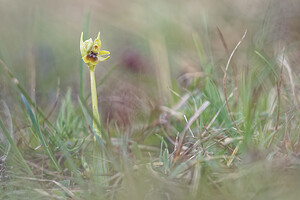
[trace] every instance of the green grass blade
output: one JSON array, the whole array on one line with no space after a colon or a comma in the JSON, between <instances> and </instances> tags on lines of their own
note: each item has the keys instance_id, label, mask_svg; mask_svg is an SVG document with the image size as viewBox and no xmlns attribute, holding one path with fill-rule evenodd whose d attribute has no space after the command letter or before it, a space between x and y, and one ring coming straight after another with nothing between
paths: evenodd
<instances>
[{"instance_id":1,"label":"green grass blade","mask_svg":"<svg viewBox=\"0 0 300 200\"><path fill-rule=\"evenodd\" d=\"M83 97L84 95L84 63L82 59L81 58L80 56L80 96ZM85 15L85 18L83 30L83 37L85 38L83 38L85 41L88 33L89 24L90 20L90 10L88 10Z\"/></svg>"},{"instance_id":2,"label":"green grass blade","mask_svg":"<svg viewBox=\"0 0 300 200\"><path fill-rule=\"evenodd\" d=\"M114 73L114 71L117 67L117 65L114 65L104 76L97 84L96 86L98 87L102 85L111 74L113 71Z\"/></svg>"},{"instance_id":3,"label":"green grass blade","mask_svg":"<svg viewBox=\"0 0 300 200\"><path fill-rule=\"evenodd\" d=\"M268 66L273 73L277 80L279 80L279 76L278 75L274 69L271 63L261 54L257 51L254 52L267 64L267 68Z\"/></svg>"},{"instance_id":4,"label":"green grass blade","mask_svg":"<svg viewBox=\"0 0 300 200\"><path fill-rule=\"evenodd\" d=\"M44 136L40 130L39 126L34 115L26 98L24 95L21 95L21 97L26 108L33 125L34 129L36 132L41 142L43 147L47 153L50 159L51 159L55 166L58 171L61 171L61 168L59 164L54 156L54 155L51 149L47 143L44 137Z\"/></svg>"},{"instance_id":5,"label":"green grass blade","mask_svg":"<svg viewBox=\"0 0 300 200\"><path fill-rule=\"evenodd\" d=\"M86 101L80 97L79 100L80 106L84 115L87 121L89 126L92 127L92 117L93 115L90 109L88 109L88 108L84 102ZM102 133L103 138L97 137L96 138L100 146L104 145L105 142L108 146L109 148L112 145L110 140L109 139L108 135L106 131L103 127L102 125L97 122L97 124L99 128ZM92 130L93 134L95 134L94 131L95 130Z\"/></svg>"},{"instance_id":6,"label":"green grass blade","mask_svg":"<svg viewBox=\"0 0 300 200\"><path fill-rule=\"evenodd\" d=\"M1 119L0 120L0 125L3 131L3 132L11 146L11 147L16 154L17 156L24 166L25 169L30 176L34 176L34 175L30 168L27 164L24 158L16 145L11 136L4 125Z\"/></svg>"},{"instance_id":7,"label":"green grass blade","mask_svg":"<svg viewBox=\"0 0 300 200\"><path fill-rule=\"evenodd\" d=\"M194 43L197 50L200 61L202 66L205 66L207 64L205 52L203 48L203 46L198 35L195 33L193 33L192 38L193 36Z\"/></svg>"},{"instance_id":8,"label":"green grass blade","mask_svg":"<svg viewBox=\"0 0 300 200\"><path fill-rule=\"evenodd\" d=\"M0 63L4 69L7 73L10 78L14 83L17 87L18 89L21 93L27 100L31 106L35 106L35 104L33 100L30 97L26 91L19 82L18 80L5 63L0 59ZM37 110L40 115L51 128L55 129L55 127L49 121L45 116L41 110L37 107Z\"/></svg>"}]
</instances>

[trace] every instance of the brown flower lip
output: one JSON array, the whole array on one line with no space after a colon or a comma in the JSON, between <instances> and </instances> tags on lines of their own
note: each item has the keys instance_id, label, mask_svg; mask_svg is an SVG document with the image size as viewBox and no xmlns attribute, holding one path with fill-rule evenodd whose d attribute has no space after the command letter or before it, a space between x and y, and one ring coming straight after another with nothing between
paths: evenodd
<instances>
[{"instance_id":1,"label":"brown flower lip","mask_svg":"<svg viewBox=\"0 0 300 200\"><path fill-rule=\"evenodd\" d=\"M91 50L90 54L87 55L86 58L94 62L97 61L98 57L97 59L97 53L95 53L92 51Z\"/></svg>"}]
</instances>

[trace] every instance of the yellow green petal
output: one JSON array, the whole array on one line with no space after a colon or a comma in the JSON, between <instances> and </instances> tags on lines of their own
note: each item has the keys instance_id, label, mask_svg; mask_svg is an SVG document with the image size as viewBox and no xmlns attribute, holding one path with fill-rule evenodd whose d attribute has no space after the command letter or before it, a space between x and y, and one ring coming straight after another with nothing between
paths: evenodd
<instances>
[{"instance_id":1,"label":"yellow green petal","mask_svg":"<svg viewBox=\"0 0 300 200\"><path fill-rule=\"evenodd\" d=\"M108 60L110 57L110 56L103 58L105 57L98 56L98 61L100 62Z\"/></svg>"},{"instance_id":2,"label":"yellow green petal","mask_svg":"<svg viewBox=\"0 0 300 200\"><path fill-rule=\"evenodd\" d=\"M93 49L93 52L94 50L96 54L97 53L99 52L101 47L100 33L100 31L96 40L95 38Z\"/></svg>"},{"instance_id":3,"label":"yellow green petal","mask_svg":"<svg viewBox=\"0 0 300 200\"><path fill-rule=\"evenodd\" d=\"M90 37L90 39L85 41L84 44L85 49L87 54L91 51L93 45L93 41Z\"/></svg>"},{"instance_id":4,"label":"yellow green petal","mask_svg":"<svg viewBox=\"0 0 300 200\"><path fill-rule=\"evenodd\" d=\"M82 55L82 57L85 52L83 42L83 32L81 33L80 44L80 50Z\"/></svg>"},{"instance_id":5,"label":"yellow green petal","mask_svg":"<svg viewBox=\"0 0 300 200\"><path fill-rule=\"evenodd\" d=\"M100 52L99 50L99 54L100 56L105 55L109 55L110 53L110 52L105 50L101 50Z\"/></svg>"},{"instance_id":6,"label":"yellow green petal","mask_svg":"<svg viewBox=\"0 0 300 200\"><path fill-rule=\"evenodd\" d=\"M91 38L90 39L83 42L83 33L81 33L80 43L80 47L81 55L84 57L85 56L90 52L93 45L93 42Z\"/></svg>"}]
</instances>

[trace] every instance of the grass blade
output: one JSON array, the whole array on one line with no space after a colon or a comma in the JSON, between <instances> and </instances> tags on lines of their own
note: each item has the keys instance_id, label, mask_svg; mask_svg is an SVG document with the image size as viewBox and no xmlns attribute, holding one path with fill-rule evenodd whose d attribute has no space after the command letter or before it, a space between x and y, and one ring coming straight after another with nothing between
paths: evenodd
<instances>
[{"instance_id":1,"label":"grass blade","mask_svg":"<svg viewBox=\"0 0 300 200\"><path fill-rule=\"evenodd\" d=\"M27 164L24 158L16 145L11 136L4 125L1 119L0 120L0 124L1 128L3 131L3 132L11 146L11 147L16 154L19 159L22 163L23 164L26 171L30 176L34 176L33 173L30 168Z\"/></svg>"},{"instance_id":2,"label":"grass blade","mask_svg":"<svg viewBox=\"0 0 300 200\"><path fill-rule=\"evenodd\" d=\"M268 68L270 68L270 69L273 73L277 80L279 80L279 76L278 75L274 69L271 63L261 54L257 51L254 52L266 63Z\"/></svg>"},{"instance_id":3,"label":"grass blade","mask_svg":"<svg viewBox=\"0 0 300 200\"><path fill-rule=\"evenodd\" d=\"M24 95L21 95L21 97L26 108L28 112L30 118L32 122L34 129L36 132L41 142L43 147L54 164L57 170L61 172L61 168L59 164L54 156L54 155L51 149L47 143L44 137L44 136L40 130L39 126L34 115L26 98Z\"/></svg>"},{"instance_id":4,"label":"grass blade","mask_svg":"<svg viewBox=\"0 0 300 200\"><path fill-rule=\"evenodd\" d=\"M84 63L82 59L81 58L80 56L80 96L83 97L84 95ZM83 36L84 38L82 39L86 40L86 39L88 32L90 17L90 11L89 9L85 15L85 19L83 31Z\"/></svg>"},{"instance_id":5,"label":"grass blade","mask_svg":"<svg viewBox=\"0 0 300 200\"><path fill-rule=\"evenodd\" d=\"M5 63L0 59L0 63L3 67L4 69L7 73L10 78L14 83L17 87L18 89L21 93L27 100L31 106L35 106L35 104L26 91L19 82L18 80L11 71ZM40 115L48 125L52 128L56 130L54 126L49 121L38 107L37 106L37 110Z\"/></svg>"}]
</instances>

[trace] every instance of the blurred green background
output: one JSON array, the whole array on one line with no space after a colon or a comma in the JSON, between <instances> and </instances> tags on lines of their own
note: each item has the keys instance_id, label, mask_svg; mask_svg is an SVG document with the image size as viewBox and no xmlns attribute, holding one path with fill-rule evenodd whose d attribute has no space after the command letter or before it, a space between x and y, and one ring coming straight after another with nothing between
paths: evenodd
<instances>
[{"instance_id":1,"label":"blurred green background","mask_svg":"<svg viewBox=\"0 0 300 200\"><path fill-rule=\"evenodd\" d=\"M137 0L129 1L45 1L0 0L0 57L13 69L20 80L30 87L32 70L36 70L35 79L36 91L49 93L56 88L57 78L61 78L61 88L72 87L77 93L79 88L78 84L80 59L79 48L79 38L87 18L89 22L88 38L95 37L98 31L102 32L103 48L111 51L111 58L108 62L102 63L97 71L98 77L112 66L123 61L124 51L129 50L136 52L143 57L149 68L155 68L153 60L153 48L151 44L157 42L166 48L169 67L173 76L177 75L185 69L185 65L191 65L198 60L192 34L197 34L208 48L213 48L214 59L220 65L224 65L223 59L220 63L218 59L224 58L225 53L217 32L216 26L220 28L230 50L246 29L249 31L247 41L262 49L279 39L299 36L291 35L299 32L299 23L296 23L299 18L299 4L297 0L280 1L256 0L252 1L240 0L231 1L227 0L182 1L178 0L170 1L162 1L158 0L150 1ZM195 64L196 71L202 70L200 64ZM3 81L1 76L1 90L5 90Z\"/></svg>"},{"instance_id":2,"label":"blurred green background","mask_svg":"<svg viewBox=\"0 0 300 200\"><path fill-rule=\"evenodd\" d=\"M197 34L208 50L213 47L214 60L218 66L223 65L226 53L218 36L217 27L221 30L230 49L241 36L245 29L249 29L249 35L256 35L255 41L250 41L252 37L247 37L249 42L258 43L260 39L264 40L263 36L257 35L262 27L266 16L276 12L276 4L268 1L229 1L225 0L219 1L161 1L157 0L151 1L39 1L30 0L26 1L18 0L11 1L0 0L0 57L14 72L20 81L27 86L29 90L35 88L38 97L50 100L54 98L57 85L57 79L61 80L60 85L63 92L70 86L74 92L79 93L79 68L80 64L79 37L84 28L85 21L88 20L89 25L87 38L95 38L99 30L102 34L102 48L111 51L111 59L98 66L96 71L98 79L115 64L119 64L118 70L123 72L117 75L122 79L135 70L142 71L141 69L130 69L130 66L126 68L126 62L130 62L130 55L135 54L139 56L148 72L154 70L157 64L153 56L156 47L166 49L166 57L157 59L165 59L173 78L186 70L202 71L201 67L198 63L198 58L192 35ZM9 92L3 76L1 76L1 92L4 97ZM134 77L141 76L140 72ZM88 82L88 76L84 79ZM129 55L125 54L129 51Z\"/></svg>"},{"instance_id":3,"label":"blurred green background","mask_svg":"<svg viewBox=\"0 0 300 200\"><path fill-rule=\"evenodd\" d=\"M158 105L172 105L173 99L172 88L176 91L184 90L190 83L190 79L208 76L217 84L221 84L225 65L230 52L247 28L248 33L239 51L235 53L235 62L237 67L232 75L240 80L242 74L253 68L252 64L256 65L259 59L254 53L255 50L261 52L269 59L276 59L277 54L284 48L295 71L299 58L299 12L300 6L298 0L276 1L217 0L165 1L156 0L152 1L42 1L0 0L0 57L9 67L37 104L48 111L55 101L58 87L63 95L70 87L72 91L72 98L76 100L80 92L80 72L81 58L79 50L79 40L82 30L87 30L86 38L95 38L98 32L101 31L102 49L111 51L111 57L108 61L98 64L96 71L96 78L99 82L111 69L111 75L100 87L100 109L105 118L115 118L122 123L126 123L136 110L149 114ZM5 71L1 68L0 89L0 98L6 100L11 108L17 98L10 81ZM87 67L83 65L84 95L89 93L89 76ZM197 43L201 45L203 58L199 60L198 48ZM199 90L203 90L201 84L194 84ZM222 43L222 36L226 42L227 48ZM218 28L223 33L221 38ZM260 73L258 68L255 73Z\"/></svg>"}]
</instances>

